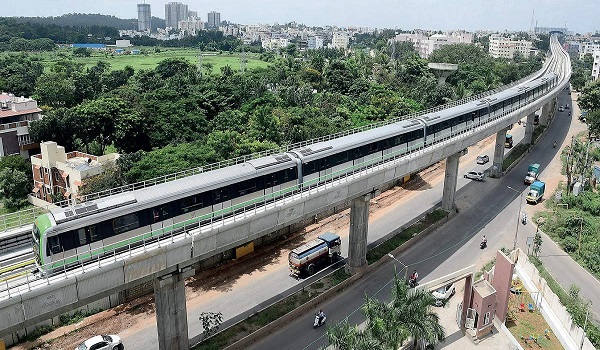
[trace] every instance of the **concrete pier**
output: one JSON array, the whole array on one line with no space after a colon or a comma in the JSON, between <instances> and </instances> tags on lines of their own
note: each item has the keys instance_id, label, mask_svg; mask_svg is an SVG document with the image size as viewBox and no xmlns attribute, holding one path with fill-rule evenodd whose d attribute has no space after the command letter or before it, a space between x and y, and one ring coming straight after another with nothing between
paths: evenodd
<instances>
[{"instance_id":1,"label":"concrete pier","mask_svg":"<svg viewBox=\"0 0 600 350\"><path fill-rule=\"evenodd\" d=\"M348 261L346 268L347 273L352 274L359 268L366 264L368 226L369 212L371 194L367 194L359 197L352 200L350 215L350 227L349 238Z\"/></svg>"},{"instance_id":2,"label":"concrete pier","mask_svg":"<svg viewBox=\"0 0 600 350\"><path fill-rule=\"evenodd\" d=\"M187 270L179 271L163 276L159 277L154 280L154 290L156 309L156 318L159 343L159 350L185 350L189 349L189 343L186 304L185 287L184 282L187 277L194 275L194 269L188 268Z\"/></svg>"},{"instance_id":3,"label":"concrete pier","mask_svg":"<svg viewBox=\"0 0 600 350\"><path fill-rule=\"evenodd\" d=\"M527 116L525 128L525 132L523 142L525 144L531 144L532 142L533 132L534 126L535 112L528 114Z\"/></svg>"},{"instance_id":4,"label":"concrete pier","mask_svg":"<svg viewBox=\"0 0 600 350\"><path fill-rule=\"evenodd\" d=\"M446 160L445 173L443 193L442 204L442 210L450 211L455 209L455 197L457 181L459 164L459 159L461 155L460 152L449 156Z\"/></svg>"},{"instance_id":5,"label":"concrete pier","mask_svg":"<svg viewBox=\"0 0 600 350\"><path fill-rule=\"evenodd\" d=\"M490 174L491 177L499 178L502 174L502 168L504 157L504 152L507 130L509 129L504 129L497 132L496 137L494 152L493 161L493 165Z\"/></svg>"}]
</instances>

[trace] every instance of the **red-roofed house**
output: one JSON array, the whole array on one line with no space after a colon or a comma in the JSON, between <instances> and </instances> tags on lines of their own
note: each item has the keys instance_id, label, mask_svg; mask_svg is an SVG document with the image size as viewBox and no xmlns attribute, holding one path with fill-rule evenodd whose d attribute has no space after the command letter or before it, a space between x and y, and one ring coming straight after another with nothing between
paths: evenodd
<instances>
[{"instance_id":1,"label":"red-roofed house","mask_svg":"<svg viewBox=\"0 0 600 350\"><path fill-rule=\"evenodd\" d=\"M0 156L19 154L25 158L30 158L30 151L34 154L39 152L39 144L32 142L29 136L28 126L31 121L42 119L42 110L37 107L37 101L31 98L17 97L11 94L3 93L0 96Z\"/></svg>"}]
</instances>

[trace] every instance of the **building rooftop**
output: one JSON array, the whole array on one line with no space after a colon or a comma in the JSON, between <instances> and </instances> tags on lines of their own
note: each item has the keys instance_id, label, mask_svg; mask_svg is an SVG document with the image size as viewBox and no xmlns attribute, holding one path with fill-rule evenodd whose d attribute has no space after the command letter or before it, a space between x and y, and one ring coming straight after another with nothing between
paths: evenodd
<instances>
[{"instance_id":1,"label":"building rooftop","mask_svg":"<svg viewBox=\"0 0 600 350\"><path fill-rule=\"evenodd\" d=\"M480 296L484 298L495 293L496 293L496 291L492 285L486 280L481 280L474 283L473 288L477 291Z\"/></svg>"}]
</instances>

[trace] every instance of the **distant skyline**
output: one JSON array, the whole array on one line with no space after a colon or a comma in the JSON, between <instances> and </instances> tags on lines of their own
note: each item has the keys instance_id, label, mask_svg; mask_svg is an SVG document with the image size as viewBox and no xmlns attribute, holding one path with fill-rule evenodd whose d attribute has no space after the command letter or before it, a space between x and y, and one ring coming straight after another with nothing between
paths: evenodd
<instances>
[{"instance_id":1,"label":"distant skyline","mask_svg":"<svg viewBox=\"0 0 600 350\"><path fill-rule=\"evenodd\" d=\"M393 28L406 30L417 29L442 30L463 29L471 31L478 30L510 31L521 30L527 31L531 29L533 11L535 10L533 26L546 27L567 27L572 31L578 33L594 32L600 29L600 23L597 19L600 8L600 1L596 0L400 0L347 0L341 1L337 0L254 0L250 1L220 0L188 1L180 0L193 11L197 11L202 20L206 21L207 13L211 11L221 12L221 20L244 24L297 22L311 26L321 26L328 25L362 27ZM120 18L137 18L137 4L145 1L131 0L104 0L100 1L66 0L27 0L23 2L10 0L2 5L2 16L58 16L69 13L97 13L116 16ZM145 0L151 6L152 16L164 18L164 5L170 1Z\"/></svg>"}]
</instances>

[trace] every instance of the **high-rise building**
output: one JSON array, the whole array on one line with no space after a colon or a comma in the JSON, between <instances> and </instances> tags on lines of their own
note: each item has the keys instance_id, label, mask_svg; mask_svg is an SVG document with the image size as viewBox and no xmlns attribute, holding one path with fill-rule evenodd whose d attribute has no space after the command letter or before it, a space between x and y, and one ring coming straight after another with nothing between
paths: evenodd
<instances>
[{"instance_id":1,"label":"high-rise building","mask_svg":"<svg viewBox=\"0 0 600 350\"><path fill-rule=\"evenodd\" d=\"M141 31L151 31L151 9L150 4L144 4L139 4L137 5L138 11L138 30Z\"/></svg>"},{"instance_id":2,"label":"high-rise building","mask_svg":"<svg viewBox=\"0 0 600 350\"><path fill-rule=\"evenodd\" d=\"M179 29L178 24L179 22L188 18L188 5L184 4L180 2L170 2L165 5L165 23L166 27L170 27L172 28Z\"/></svg>"},{"instance_id":3,"label":"high-rise building","mask_svg":"<svg viewBox=\"0 0 600 350\"><path fill-rule=\"evenodd\" d=\"M207 14L207 28L210 29L218 29L221 23L220 14L219 12L212 11Z\"/></svg>"}]
</instances>

